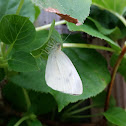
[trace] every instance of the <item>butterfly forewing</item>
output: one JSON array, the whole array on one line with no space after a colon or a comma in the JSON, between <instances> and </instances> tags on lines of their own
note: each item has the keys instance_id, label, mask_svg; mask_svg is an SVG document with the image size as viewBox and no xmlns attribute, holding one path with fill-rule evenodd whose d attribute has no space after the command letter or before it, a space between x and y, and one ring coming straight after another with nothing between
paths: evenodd
<instances>
[{"instance_id":1,"label":"butterfly forewing","mask_svg":"<svg viewBox=\"0 0 126 126\"><path fill-rule=\"evenodd\" d=\"M65 93L77 95L82 94L83 91L82 82L74 66L70 60L65 53L64 53L59 49L57 50L52 50L50 54L49 55L46 68L45 79L48 86L55 90L57 90Z\"/></svg>"}]
</instances>

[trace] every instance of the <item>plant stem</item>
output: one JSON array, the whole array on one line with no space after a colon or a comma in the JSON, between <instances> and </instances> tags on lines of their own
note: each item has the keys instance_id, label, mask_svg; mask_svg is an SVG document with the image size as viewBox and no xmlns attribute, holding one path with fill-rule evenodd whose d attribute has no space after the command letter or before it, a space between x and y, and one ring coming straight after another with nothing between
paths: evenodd
<instances>
[{"instance_id":1,"label":"plant stem","mask_svg":"<svg viewBox=\"0 0 126 126\"><path fill-rule=\"evenodd\" d=\"M80 115L70 116L70 118L88 118L92 117L101 116L103 114L101 113L93 115Z\"/></svg>"},{"instance_id":2,"label":"plant stem","mask_svg":"<svg viewBox=\"0 0 126 126\"><path fill-rule=\"evenodd\" d=\"M22 89L24 93L25 98L27 106L27 109L28 111L31 105L30 99L26 89L22 88Z\"/></svg>"},{"instance_id":3,"label":"plant stem","mask_svg":"<svg viewBox=\"0 0 126 126\"><path fill-rule=\"evenodd\" d=\"M86 110L91 108L97 105L94 104L80 109L78 109L76 110L68 113L68 115L72 115L78 113L79 113Z\"/></svg>"},{"instance_id":4,"label":"plant stem","mask_svg":"<svg viewBox=\"0 0 126 126\"><path fill-rule=\"evenodd\" d=\"M80 105L83 101L81 101L75 104L71 107L66 110L65 113L70 111L74 109Z\"/></svg>"},{"instance_id":5,"label":"plant stem","mask_svg":"<svg viewBox=\"0 0 126 126\"><path fill-rule=\"evenodd\" d=\"M19 15L19 14L24 2L24 0L20 0L20 2L18 8L16 12L17 15Z\"/></svg>"},{"instance_id":6,"label":"plant stem","mask_svg":"<svg viewBox=\"0 0 126 126\"><path fill-rule=\"evenodd\" d=\"M5 68L9 65L6 63L2 63L4 64L0 64L0 68Z\"/></svg>"},{"instance_id":7,"label":"plant stem","mask_svg":"<svg viewBox=\"0 0 126 126\"><path fill-rule=\"evenodd\" d=\"M1 42L1 53L4 60L5 58L5 54L6 48L6 44L5 44Z\"/></svg>"},{"instance_id":8,"label":"plant stem","mask_svg":"<svg viewBox=\"0 0 126 126\"><path fill-rule=\"evenodd\" d=\"M47 29L51 27L51 24L46 24L48 25L41 26L36 28L36 31L39 31ZM64 20L59 21L55 22L55 26L59 25L66 24L66 21Z\"/></svg>"},{"instance_id":9,"label":"plant stem","mask_svg":"<svg viewBox=\"0 0 126 126\"><path fill-rule=\"evenodd\" d=\"M20 119L14 126L18 126L24 121L30 118L29 115L27 116L25 116Z\"/></svg>"},{"instance_id":10,"label":"plant stem","mask_svg":"<svg viewBox=\"0 0 126 126\"><path fill-rule=\"evenodd\" d=\"M106 103L105 101L104 111L108 111L107 110L109 106L109 102L111 94L112 89L114 82L117 71L120 64L126 52L126 41L119 56L117 60L115 65L114 66L112 73L111 81L108 88L107 92Z\"/></svg>"},{"instance_id":11,"label":"plant stem","mask_svg":"<svg viewBox=\"0 0 126 126\"><path fill-rule=\"evenodd\" d=\"M73 48L86 48L95 49L104 50L112 52L116 52L115 51L114 49L102 46L95 45L91 44L87 44L73 43L63 43L63 48L68 48L72 47Z\"/></svg>"},{"instance_id":12,"label":"plant stem","mask_svg":"<svg viewBox=\"0 0 126 126\"><path fill-rule=\"evenodd\" d=\"M117 13L112 13L114 14L120 19L125 26L126 26L126 22L125 18L121 15L120 15Z\"/></svg>"}]
</instances>

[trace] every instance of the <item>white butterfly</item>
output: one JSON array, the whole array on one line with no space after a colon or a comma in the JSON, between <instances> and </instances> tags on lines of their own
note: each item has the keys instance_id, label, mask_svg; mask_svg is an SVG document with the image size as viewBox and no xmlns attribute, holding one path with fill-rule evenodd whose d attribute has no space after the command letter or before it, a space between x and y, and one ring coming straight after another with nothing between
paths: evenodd
<instances>
[{"instance_id":1,"label":"white butterfly","mask_svg":"<svg viewBox=\"0 0 126 126\"><path fill-rule=\"evenodd\" d=\"M83 93L83 89L82 82L74 66L71 61L64 52L61 51L61 45L57 44L52 50L48 57L46 68L45 75L45 79L48 86L55 90L61 91L61 92L74 95L79 95Z\"/></svg>"}]
</instances>

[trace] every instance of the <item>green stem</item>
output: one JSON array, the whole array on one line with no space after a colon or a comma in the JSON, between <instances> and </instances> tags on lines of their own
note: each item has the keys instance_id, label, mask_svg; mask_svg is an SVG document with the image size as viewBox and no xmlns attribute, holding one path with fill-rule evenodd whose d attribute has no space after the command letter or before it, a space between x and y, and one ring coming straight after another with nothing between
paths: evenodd
<instances>
[{"instance_id":1,"label":"green stem","mask_svg":"<svg viewBox=\"0 0 126 126\"><path fill-rule=\"evenodd\" d=\"M5 59L5 54L6 48L6 44L5 44L1 42L1 53L3 58Z\"/></svg>"},{"instance_id":2,"label":"green stem","mask_svg":"<svg viewBox=\"0 0 126 126\"><path fill-rule=\"evenodd\" d=\"M76 110L68 113L68 115L71 115L82 112L86 110L94 107L95 106L97 105L94 104L80 109L78 109Z\"/></svg>"},{"instance_id":3,"label":"green stem","mask_svg":"<svg viewBox=\"0 0 126 126\"><path fill-rule=\"evenodd\" d=\"M6 55L5 53L5 58L8 56L11 51L13 47L14 43L13 42L7 50Z\"/></svg>"},{"instance_id":4,"label":"green stem","mask_svg":"<svg viewBox=\"0 0 126 126\"><path fill-rule=\"evenodd\" d=\"M75 104L71 107L67 109L64 113L66 113L74 109L80 105L83 101L81 101Z\"/></svg>"},{"instance_id":5,"label":"green stem","mask_svg":"<svg viewBox=\"0 0 126 126\"><path fill-rule=\"evenodd\" d=\"M27 110L29 110L31 105L30 99L28 94L26 90L27 89L22 88L22 89L24 93L25 98L27 106Z\"/></svg>"},{"instance_id":6,"label":"green stem","mask_svg":"<svg viewBox=\"0 0 126 126\"><path fill-rule=\"evenodd\" d=\"M20 119L14 126L18 126L24 121L30 118L29 114L28 116L25 116Z\"/></svg>"},{"instance_id":7,"label":"green stem","mask_svg":"<svg viewBox=\"0 0 126 126\"><path fill-rule=\"evenodd\" d=\"M102 116L102 113L98 113L100 114L90 115L80 115L70 116L70 118L88 118L93 117Z\"/></svg>"},{"instance_id":8,"label":"green stem","mask_svg":"<svg viewBox=\"0 0 126 126\"><path fill-rule=\"evenodd\" d=\"M112 52L115 52L115 50L111 48L107 47L101 46L91 44L87 44L73 43L63 43L63 48L71 48L69 47L76 48L86 48L95 49L104 50Z\"/></svg>"},{"instance_id":9,"label":"green stem","mask_svg":"<svg viewBox=\"0 0 126 126\"><path fill-rule=\"evenodd\" d=\"M36 119L36 115L35 115L31 113L31 114L26 115L21 118L21 119L16 122L14 126L18 126L24 121L29 119L33 120Z\"/></svg>"},{"instance_id":10,"label":"green stem","mask_svg":"<svg viewBox=\"0 0 126 126\"><path fill-rule=\"evenodd\" d=\"M125 26L126 26L126 22L125 18L121 15L120 15L117 13L112 13L114 14L120 19Z\"/></svg>"},{"instance_id":11,"label":"green stem","mask_svg":"<svg viewBox=\"0 0 126 126\"><path fill-rule=\"evenodd\" d=\"M24 0L20 0L20 2L18 8L16 12L17 15L19 15L19 14L24 2Z\"/></svg>"},{"instance_id":12,"label":"green stem","mask_svg":"<svg viewBox=\"0 0 126 126\"><path fill-rule=\"evenodd\" d=\"M39 31L47 29L51 27L51 24L46 24L48 25L41 26L36 28L36 31ZM55 26L59 25L66 24L66 21L64 20L59 21L55 22Z\"/></svg>"}]
</instances>

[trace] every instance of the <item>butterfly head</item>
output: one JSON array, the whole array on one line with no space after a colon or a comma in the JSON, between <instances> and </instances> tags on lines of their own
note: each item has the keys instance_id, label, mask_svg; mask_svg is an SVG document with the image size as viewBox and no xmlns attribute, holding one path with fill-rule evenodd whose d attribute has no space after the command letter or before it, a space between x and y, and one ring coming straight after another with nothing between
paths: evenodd
<instances>
[{"instance_id":1,"label":"butterfly head","mask_svg":"<svg viewBox=\"0 0 126 126\"><path fill-rule=\"evenodd\" d=\"M57 43L55 48L58 50L61 50L61 44L59 43Z\"/></svg>"}]
</instances>

